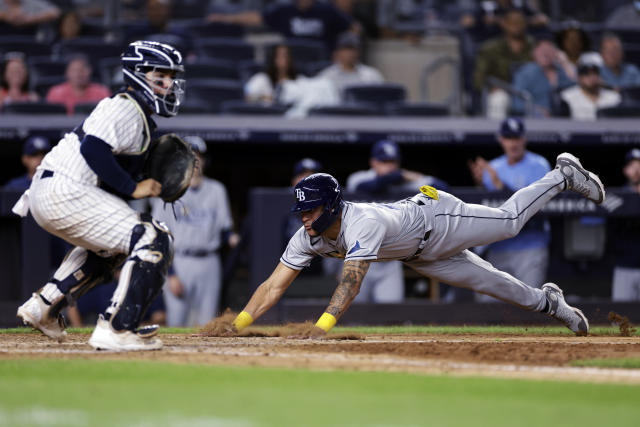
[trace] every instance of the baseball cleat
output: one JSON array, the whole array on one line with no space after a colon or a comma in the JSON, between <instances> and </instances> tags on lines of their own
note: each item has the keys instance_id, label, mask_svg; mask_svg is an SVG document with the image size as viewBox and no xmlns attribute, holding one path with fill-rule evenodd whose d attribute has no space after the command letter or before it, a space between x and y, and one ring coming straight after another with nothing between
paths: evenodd
<instances>
[{"instance_id":1,"label":"baseball cleat","mask_svg":"<svg viewBox=\"0 0 640 427\"><path fill-rule=\"evenodd\" d=\"M564 324L577 335L582 336L587 335L589 331L589 324L587 319L580 309L569 306L565 301L562 290L555 283L545 283L542 287L549 306L547 314Z\"/></svg>"},{"instance_id":2,"label":"baseball cleat","mask_svg":"<svg viewBox=\"0 0 640 427\"><path fill-rule=\"evenodd\" d=\"M90 345L97 350L120 351L133 351L156 350L161 349L163 344L161 340L154 336L145 337L129 330L119 331L114 330L109 322L100 315L96 326L89 341Z\"/></svg>"},{"instance_id":3,"label":"baseball cleat","mask_svg":"<svg viewBox=\"0 0 640 427\"><path fill-rule=\"evenodd\" d=\"M66 326L63 317L60 313L55 318L48 315L53 304L47 304L38 293L33 293L30 299L18 308L17 313L17 317L21 318L24 324L39 330L48 337L59 341L63 341L68 333L64 330Z\"/></svg>"},{"instance_id":4,"label":"baseball cleat","mask_svg":"<svg viewBox=\"0 0 640 427\"><path fill-rule=\"evenodd\" d=\"M565 178L567 184L567 188L582 195L597 204L601 204L605 199L605 191L602 183L598 176L590 172L583 168L578 158L569 153L563 153L557 156L556 168L558 168Z\"/></svg>"}]
</instances>

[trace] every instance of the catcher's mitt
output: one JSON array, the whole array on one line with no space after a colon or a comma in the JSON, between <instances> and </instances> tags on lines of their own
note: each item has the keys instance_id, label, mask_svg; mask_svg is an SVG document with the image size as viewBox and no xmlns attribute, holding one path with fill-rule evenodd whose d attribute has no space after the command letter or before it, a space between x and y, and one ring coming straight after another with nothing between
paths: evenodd
<instances>
[{"instance_id":1,"label":"catcher's mitt","mask_svg":"<svg viewBox=\"0 0 640 427\"><path fill-rule=\"evenodd\" d=\"M162 189L159 197L164 201L170 203L174 202L182 196L188 189L195 165L196 159L194 152L188 144L176 134L171 133L163 135L152 143L145 166L145 174L161 183Z\"/></svg>"}]
</instances>

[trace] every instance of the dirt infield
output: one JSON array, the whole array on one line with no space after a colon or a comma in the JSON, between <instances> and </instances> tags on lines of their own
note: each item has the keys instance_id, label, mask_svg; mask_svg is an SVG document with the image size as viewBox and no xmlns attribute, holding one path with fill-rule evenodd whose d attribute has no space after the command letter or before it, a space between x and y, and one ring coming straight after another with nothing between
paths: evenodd
<instances>
[{"instance_id":1,"label":"dirt infield","mask_svg":"<svg viewBox=\"0 0 640 427\"><path fill-rule=\"evenodd\" d=\"M579 337L558 336L466 335L421 334L417 335L387 335L373 334L358 336L341 336L336 339L308 340L273 337L203 337L185 334L160 336L165 344L161 351L132 353L95 352L87 343L89 336L85 334L71 334L66 341L60 344L38 334L2 334L0 338L0 360L23 358L63 358L165 361L175 363L195 363L241 366L288 367L318 369L404 372L428 374L472 375L550 379L566 379L582 381L640 383L640 370L632 370L570 367L570 362L582 359L640 357L640 339L636 337L599 336Z\"/></svg>"}]
</instances>

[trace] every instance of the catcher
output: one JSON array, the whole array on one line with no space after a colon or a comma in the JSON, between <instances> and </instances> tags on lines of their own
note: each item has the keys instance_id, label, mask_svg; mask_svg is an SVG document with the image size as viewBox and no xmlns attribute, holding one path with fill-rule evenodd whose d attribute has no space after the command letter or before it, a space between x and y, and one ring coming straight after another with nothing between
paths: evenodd
<instances>
[{"instance_id":1,"label":"catcher","mask_svg":"<svg viewBox=\"0 0 640 427\"><path fill-rule=\"evenodd\" d=\"M176 115L184 94L182 54L171 46L155 42L139 41L130 44L122 55L124 79L128 86L112 97L103 99L80 126L65 135L54 149L47 154L38 168L31 185L12 210L24 217L29 211L41 227L75 246L68 254L51 279L17 310L17 316L49 337L62 341L66 334L61 310L94 286L108 281L114 269L122 264L122 272L109 307L99 319L89 342L93 348L117 351L159 349L163 343L156 337L158 326L138 328L142 316L162 286L173 255L173 238L165 226L147 215L140 215L128 206L124 199L160 196L171 203L186 191L194 166L194 155L184 141L174 135L165 135L152 144L151 136L156 126L151 117L155 114L168 117Z\"/></svg>"},{"instance_id":2,"label":"catcher","mask_svg":"<svg viewBox=\"0 0 640 427\"><path fill-rule=\"evenodd\" d=\"M597 176L584 169L577 158L568 153L558 155L556 168L537 181L518 191L499 208L465 203L450 194L428 186L420 186L420 193L408 199L389 204L343 202L339 184L331 175L318 173L301 180L294 188L295 203L291 210L301 215L302 226L291 239L273 274L258 287L243 311L237 316L227 333L232 334L245 328L277 302L299 273L316 256L344 258L342 276L327 308L308 335L324 336L345 312L357 294L371 262L391 260L400 260L421 274L455 286L467 288L500 299L528 310L542 312L560 321L577 334L587 334L589 330L588 320L580 310L566 304L560 287L549 282L540 289L531 287L507 273L498 270L467 249L515 236L529 219L557 194L567 189L577 192L596 203L603 203L605 196L604 188Z\"/></svg>"}]
</instances>

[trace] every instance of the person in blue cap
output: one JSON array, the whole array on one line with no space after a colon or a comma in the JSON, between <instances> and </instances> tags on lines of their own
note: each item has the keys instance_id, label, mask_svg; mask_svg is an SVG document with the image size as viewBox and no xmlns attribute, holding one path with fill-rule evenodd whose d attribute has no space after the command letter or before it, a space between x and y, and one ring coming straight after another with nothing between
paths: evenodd
<instances>
[{"instance_id":1,"label":"person in blue cap","mask_svg":"<svg viewBox=\"0 0 640 427\"><path fill-rule=\"evenodd\" d=\"M411 171L401 168L401 152L399 146L392 140L380 140L372 146L371 154L369 159L370 169L355 172L348 177L346 187L348 191L356 192L369 197L379 197L392 196L404 191L411 192L418 190L419 186L428 185L442 189L446 189L447 185L436 178L415 171ZM404 300L404 276L402 264L399 260L372 264L362 283L361 290L354 302L398 303Z\"/></svg>"},{"instance_id":2,"label":"person in blue cap","mask_svg":"<svg viewBox=\"0 0 640 427\"><path fill-rule=\"evenodd\" d=\"M542 178L551 168L546 158L526 150L526 131L524 122L519 118L511 117L502 121L497 138L505 154L488 162L480 156L469 163L472 175L477 184L491 191L501 191L512 193ZM486 249L485 258L498 269L509 273L531 286L540 288L545 282L548 263L549 225L546 220L534 217L516 237L491 244ZM481 301L495 301L493 298L478 294L475 298Z\"/></svg>"},{"instance_id":3,"label":"person in blue cap","mask_svg":"<svg viewBox=\"0 0 640 427\"><path fill-rule=\"evenodd\" d=\"M45 154L51 149L51 145L49 141L45 136L35 135L28 138L23 145L23 152L21 160L27 172L23 175L12 179L4 186L5 190L13 190L22 192L26 190L30 187L32 179Z\"/></svg>"}]
</instances>

